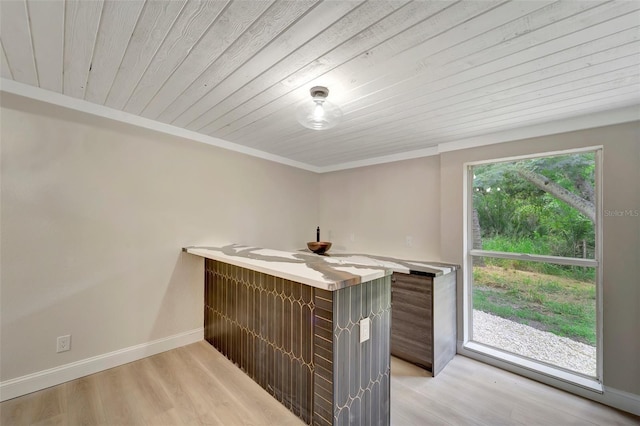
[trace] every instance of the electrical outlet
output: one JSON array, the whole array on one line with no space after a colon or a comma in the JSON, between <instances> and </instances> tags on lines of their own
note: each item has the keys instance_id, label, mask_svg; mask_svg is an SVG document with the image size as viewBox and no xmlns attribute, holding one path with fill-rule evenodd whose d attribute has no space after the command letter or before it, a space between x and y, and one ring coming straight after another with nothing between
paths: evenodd
<instances>
[{"instance_id":1,"label":"electrical outlet","mask_svg":"<svg viewBox=\"0 0 640 426\"><path fill-rule=\"evenodd\" d=\"M407 247L412 247L413 245L413 240L412 236L406 236L405 242Z\"/></svg>"},{"instance_id":2,"label":"electrical outlet","mask_svg":"<svg viewBox=\"0 0 640 426\"><path fill-rule=\"evenodd\" d=\"M350 240L351 242L355 242L355 233L350 233Z\"/></svg>"},{"instance_id":3,"label":"electrical outlet","mask_svg":"<svg viewBox=\"0 0 640 426\"><path fill-rule=\"evenodd\" d=\"M66 335L62 336L57 337L57 348L56 350L58 353L66 351L69 351L71 347L71 335Z\"/></svg>"},{"instance_id":4,"label":"electrical outlet","mask_svg":"<svg viewBox=\"0 0 640 426\"><path fill-rule=\"evenodd\" d=\"M370 339L370 318L365 318L360 321L360 342L362 343Z\"/></svg>"}]
</instances>

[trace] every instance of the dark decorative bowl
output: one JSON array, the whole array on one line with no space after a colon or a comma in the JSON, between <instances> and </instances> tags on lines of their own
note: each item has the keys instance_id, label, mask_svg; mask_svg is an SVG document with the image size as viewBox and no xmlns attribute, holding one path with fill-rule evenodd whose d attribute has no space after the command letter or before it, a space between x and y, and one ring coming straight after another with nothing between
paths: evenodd
<instances>
[{"instance_id":1,"label":"dark decorative bowl","mask_svg":"<svg viewBox=\"0 0 640 426\"><path fill-rule=\"evenodd\" d=\"M317 254L323 254L330 249L330 248L332 244L331 242L307 242L307 247L313 252Z\"/></svg>"}]
</instances>

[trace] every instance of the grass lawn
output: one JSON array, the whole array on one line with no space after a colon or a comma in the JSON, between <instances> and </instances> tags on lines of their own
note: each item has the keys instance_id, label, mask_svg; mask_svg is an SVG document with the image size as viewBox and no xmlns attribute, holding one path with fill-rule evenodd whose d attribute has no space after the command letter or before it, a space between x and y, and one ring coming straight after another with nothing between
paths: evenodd
<instances>
[{"instance_id":1,"label":"grass lawn","mask_svg":"<svg viewBox=\"0 0 640 426\"><path fill-rule=\"evenodd\" d=\"M578 341L596 346L595 285L593 281L581 281L564 277L487 265L483 267L474 267L474 272L473 308L482 311Z\"/></svg>"}]
</instances>

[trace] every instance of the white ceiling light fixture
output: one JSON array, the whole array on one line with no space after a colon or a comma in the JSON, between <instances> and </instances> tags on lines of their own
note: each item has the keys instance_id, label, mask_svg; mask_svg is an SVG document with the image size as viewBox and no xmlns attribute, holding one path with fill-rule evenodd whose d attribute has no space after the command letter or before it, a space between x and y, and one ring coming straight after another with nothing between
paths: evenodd
<instances>
[{"instance_id":1,"label":"white ceiling light fixture","mask_svg":"<svg viewBox=\"0 0 640 426\"><path fill-rule=\"evenodd\" d=\"M296 116L299 123L310 129L317 130L325 130L335 127L340 121L343 114L340 108L326 100L329 93L328 88L321 86L315 86L310 89L310 93L312 97L312 103L306 103L302 106L298 108Z\"/></svg>"}]
</instances>

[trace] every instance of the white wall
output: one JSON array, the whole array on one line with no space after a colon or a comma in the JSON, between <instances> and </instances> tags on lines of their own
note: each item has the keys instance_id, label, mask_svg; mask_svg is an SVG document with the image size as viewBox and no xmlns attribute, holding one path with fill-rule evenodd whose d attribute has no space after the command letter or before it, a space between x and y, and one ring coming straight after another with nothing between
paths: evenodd
<instances>
[{"instance_id":1,"label":"white wall","mask_svg":"<svg viewBox=\"0 0 640 426\"><path fill-rule=\"evenodd\" d=\"M440 191L439 158L434 156L324 174L319 176L320 206L320 222L323 232L323 239L331 240L336 250L394 256L398 258L440 260L440 212L439 205ZM411 247L405 243L408 235L412 240Z\"/></svg>"},{"instance_id":2,"label":"white wall","mask_svg":"<svg viewBox=\"0 0 640 426\"><path fill-rule=\"evenodd\" d=\"M3 94L1 125L1 219L0 380L5 380L202 326L202 260L178 252L181 246L230 241L293 250L315 237L315 225L321 225L324 238L334 242L336 249L410 258L462 263L462 172L463 162L604 144L604 208L611 210L640 209L640 124L633 123L445 153L437 156L318 175L174 137ZM640 249L640 219L632 217L608 217L604 219L604 309L604 385L640 396ZM55 337L73 333L73 351L55 354ZM413 237L413 247L407 247L405 236Z\"/></svg>"},{"instance_id":3,"label":"white wall","mask_svg":"<svg viewBox=\"0 0 640 426\"><path fill-rule=\"evenodd\" d=\"M640 210L640 123L637 122L443 153L438 156L335 172L320 176L320 224L332 233L332 239L340 249L400 257L442 261L463 265L463 164L467 162L598 145L604 145L604 210ZM640 276L640 217L625 216L617 217L604 217L604 385L640 397ZM406 235L413 235L415 248L405 247ZM349 233L355 233L355 242L349 241ZM463 282L459 279L459 302Z\"/></svg>"},{"instance_id":4,"label":"white wall","mask_svg":"<svg viewBox=\"0 0 640 426\"><path fill-rule=\"evenodd\" d=\"M202 327L203 260L180 252L182 246L234 242L293 250L301 248L314 236L317 222L316 174L205 145L2 93L1 128L1 311L0 380L6 380ZM72 351L56 354L56 336L72 333Z\"/></svg>"}]
</instances>

